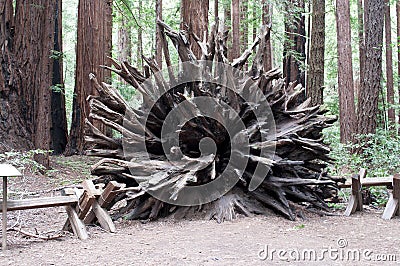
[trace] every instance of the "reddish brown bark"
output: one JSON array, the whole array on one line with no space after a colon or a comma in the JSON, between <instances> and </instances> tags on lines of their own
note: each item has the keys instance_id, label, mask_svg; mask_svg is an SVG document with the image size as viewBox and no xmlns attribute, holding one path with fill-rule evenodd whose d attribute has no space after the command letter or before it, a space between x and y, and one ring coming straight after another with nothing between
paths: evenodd
<instances>
[{"instance_id":1,"label":"reddish brown bark","mask_svg":"<svg viewBox=\"0 0 400 266\"><path fill-rule=\"evenodd\" d=\"M18 76L18 66L14 51L15 51L13 42L15 37L15 26L13 4L13 0L0 0L0 50L1 48L0 59L1 64L0 71L0 146L0 152L13 149L28 149L33 148L31 122L27 123L28 119L26 115L21 111L24 106L23 89L20 85L22 77Z\"/></svg>"},{"instance_id":2,"label":"reddish brown bark","mask_svg":"<svg viewBox=\"0 0 400 266\"><path fill-rule=\"evenodd\" d=\"M232 55L232 49L231 51L232 45L232 33L231 10L231 6L225 3L224 8L224 20L223 22L224 32L228 32L226 47L227 45L227 56L230 62L231 61L233 60Z\"/></svg>"},{"instance_id":3,"label":"reddish brown bark","mask_svg":"<svg viewBox=\"0 0 400 266\"><path fill-rule=\"evenodd\" d=\"M238 0L232 0L231 5L231 12L232 32L232 42L231 55L232 59L238 58L240 55L240 1Z\"/></svg>"},{"instance_id":4,"label":"reddish brown bark","mask_svg":"<svg viewBox=\"0 0 400 266\"><path fill-rule=\"evenodd\" d=\"M13 7L13 1L3 0L0 4L0 44L1 48L0 93L1 108L0 113L0 133L1 141L0 145L2 150L19 149L29 149L33 148L45 150L50 150L55 143L54 138L58 131L57 126L64 127L65 115L62 111L63 97L56 98L52 90L54 84L59 84L62 89L61 49L60 42L60 21L61 17L60 2L47 0L35 1L15 1L15 13ZM48 156L42 156L37 160L46 166L48 165ZM59 117L64 120L54 122L52 117ZM65 131L60 134L65 136Z\"/></svg>"},{"instance_id":5,"label":"reddish brown bark","mask_svg":"<svg viewBox=\"0 0 400 266\"><path fill-rule=\"evenodd\" d=\"M273 68L273 56L272 43L270 38L268 38L266 42L266 44L265 48L266 48L263 62L264 64L264 70L267 71ZM265 25L270 25L272 22L272 4L268 2L270 1L264 0L262 0L262 6L263 10L262 17L262 24Z\"/></svg>"},{"instance_id":6,"label":"reddish brown bark","mask_svg":"<svg viewBox=\"0 0 400 266\"><path fill-rule=\"evenodd\" d=\"M309 71L307 81L307 97L311 98L311 104L315 106L323 104L324 73L325 55L324 57L325 49L325 0L312 0L312 20L311 39L309 59Z\"/></svg>"},{"instance_id":7,"label":"reddish brown bark","mask_svg":"<svg viewBox=\"0 0 400 266\"><path fill-rule=\"evenodd\" d=\"M382 65L383 28L384 22L384 0L368 0L367 3L365 12L366 16L365 33L366 63L365 61L365 73L363 83L363 88L360 92L360 97L358 103L358 133L363 135L376 132L378 108L378 96L381 89Z\"/></svg>"},{"instance_id":8,"label":"reddish brown bark","mask_svg":"<svg viewBox=\"0 0 400 266\"><path fill-rule=\"evenodd\" d=\"M65 93L63 73L63 59L62 54L63 50L62 43L62 0L55 0L55 5L54 16L55 20L54 41L54 49L55 53L59 53L60 56L53 56L53 71L52 84L53 88L51 98L51 118L52 122L50 131L51 137L51 142L50 147L54 154L62 154L65 150L68 138L67 129L67 124L65 100Z\"/></svg>"},{"instance_id":9,"label":"reddish brown bark","mask_svg":"<svg viewBox=\"0 0 400 266\"><path fill-rule=\"evenodd\" d=\"M214 17L215 21L217 21L219 16L219 2L218 0L214 0Z\"/></svg>"},{"instance_id":10,"label":"reddish brown bark","mask_svg":"<svg viewBox=\"0 0 400 266\"><path fill-rule=\"evenodd\" d=\"M160 25L157 24L157 20L161 20L163 19L162 14L162 0L156 0L156 8L155 6L156 14L156 41L155 58L158 65L161 70L162 68L162 53L163 49L162 38L162 34Z\"/></svg>"},{"instance_id":11,"label":"reddish brown bark","mask_svg":"<svg viewBox=\"0 0 400 266\"><path fill-rule=\"evenodd\" d=\"M356 124L354 93L354 86L353 75L352 60L351 37L350 14L350 8L348 0L337 0L336 5L337 11L336 15L337 27L338 55L338 81L340 117L340 139L342 143L352 142L353 140Z\"/></svg>"},{"instance_id":12,"label":"reddish brown bark","mask_svg":"<svg viewBox=\"0 0 400 266\"><path fill-rule=\"evenodd\" d=\"M208 36L208 21L209 1L197 0L181 0L181 29L187 30L187 26L191 33L193 33L203 41L204 36ZM201 59L201 55L202 55L200 47L196 43L191 36L190 43L192 44L191 48L196 58Z\"/></svg>"},{"instance_id":13,"label":"reddish brown bark","mask_svg":"<svg viewBox=\"0 0 400 266\"><path fill-rule=\"evenodd\" d=\"M385 0L385 28L386 50L386 76L387 98L387 102L389 106L388 111L388 122L390 123L390 127L394 125L396 121L395 115L395 111L393 107L394 103L394 91L393 68L393 55L391 39L391 28L390 5L390 0Z\"/></svg>"},{"instance_id":14,"label":"reddish brown bark","mask_svg":"<svg viewBox=\"0 0 400 266\"><path fill-rule=\"evenodd\" d=\"M106 0L93 1L85 0L80 0L78 7L78 29L76 59L76 76L73 105L73 112L70 135L66 153L68 155L79 153L83 153L85 149L84 144L84 133L85 119L89 117L89 105L86 99L88 95L97 95L97 92L89 78L90 73L95 74L99 80L109 80L111 76L110 71L101 69L99 65L107 65L109 62L108 56L111 56L112 16L112 0ZM101 131L106 132L106 128L99 122L89 118Z\"/></svg>"},{"instance_id":15,"label":"reddish brown bark","mask_svg":"<svg viewBox=\"0 0 400 266\"><path fill-rule=\"evenodd\" d=\"M242 0L244 1L240 1L240 49L240 53L243 53L248 47L248 0Z\"/></svg>"},{"instance_id":16,"label":"reddish brown bark","mask_svg":"<svg viewBox=\"0 0 400 266\"><path fill-rule=\"evenodd\" d=\"M400 61L400 48L399 44L400 40L400 1L397 1L396 6L397 27L397 59L399 63ZM400 95L400 64L398 64L398 94ZM398 119L400 124L400 112L399 115L398 113L399 117ZM399 105L400 103L400 97L399 98ZM400 129L399 127L399 131L400 133Z\"/></svg>"},{"instance_id":17,"label":"reddish brown bark","mask_svg":"<svg viewBox=\"0 0 400 266\"><path fill-rule=\"evenodd\" d=\"M363 0L357 0L358 12L358 25L359 47L359 79L358 86L356 86L356 95L358 99L359 97L359 93L362 89L363 91L364 84L363 86L365 67L365 39L364 18L364 11Z\"/></svg>"},{"instance_id":18,"label":"reddish brown bark","mask_svg":"<svg viewBox=\"0 0 400 266\"><path fill-rule=\"evenodd\" d=\"M143 67L143 57L142 59L143 53L143 47L142 28L140 27L138 27L137 38L137 52L136 59L137 65ZM139 0L138 5L138 20L140 21L142 17L142 0Z\"/></svg>"},{"instance_id":19,"label":"reddish brown bark","mask_svg":"<svg viewBox=\"0 0 400 266\"><path fill-rule=\"evenodd\" d=\"M122 14L120 23L118 31L118 59L120 62L127 61L131 61L132 54L131 29L129 22L126 17Z\"/></svg>"}]
</instances>

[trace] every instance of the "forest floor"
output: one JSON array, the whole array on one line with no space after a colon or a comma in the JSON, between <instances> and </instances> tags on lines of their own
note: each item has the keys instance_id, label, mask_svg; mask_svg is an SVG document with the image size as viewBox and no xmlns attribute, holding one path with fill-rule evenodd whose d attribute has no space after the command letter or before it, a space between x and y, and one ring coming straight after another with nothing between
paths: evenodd
<instances>
[{"instance_id":1,"label":"forest floor","mask_svg":"<svg viewBox=\"0 0 400 266\"><path fill-rule=\"evenodd\" d=\"M312 214L305 220L289 221L275 215L240 218L233 221L219 224L214 221L195 219L178 220L162 219L144 224L138 221L116 221L117 233L110 234L95 226L88 227L90 238L85 241L81 241L71 234L66 234L59 239L46 241L27 237L15 231L8 231L9 251L0 253L0 265L272 265L396 265L400 265L400 218L385 221L380 218L383 209L367 208L366 212L356 214L350 217L337 216L321 217ZM58 195L60 188L70 184L80 183L83 179L90 178L89 166L94 160L84 157L52 157L52 170L47 176L25 173L24 177L10 179L10 197L19 198ZM38 232L42 234L57 234L62 227L67 216L63 207L8 212L8 227L20 229L34 234Z\"/></svg>"}]
</instances>

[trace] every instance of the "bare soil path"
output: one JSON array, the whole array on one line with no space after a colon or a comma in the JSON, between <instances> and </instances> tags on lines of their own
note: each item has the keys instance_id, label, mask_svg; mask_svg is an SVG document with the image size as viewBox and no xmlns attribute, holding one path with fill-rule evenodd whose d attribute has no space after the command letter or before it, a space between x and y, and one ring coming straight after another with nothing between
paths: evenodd
<instances>
[{"instance_id":1,"label":"bare soil path","mask_svg":"<svg viewBox=\"0 0 400 266\"><path fill-rule=\"evenodd\" d=\"M67 235L57 240L45 241L23 237L19 233L9 232L10 251L0 253L0 265L400 265L400 218L384 222L380 217L382 210L371 209L366 212L349 217L323 217L315 216L308 219L292 222L276 216L243 218L221 224L205 220L183 220L179 221L161 220L144 224L137 221L117 221L117 234L109 234L96 227L89 227L90 239L82 242L72 235ZM42 232L56 231L62 228L66 215L63 208L50 208L41 210L31 210L20 212L10 212L8 223L9 227L17 224L18 228L33 232L37 231ZM23 180L14 180L11 186L14 191L31 191L63 185L69 179L86 178L79 169L74 174L68 166L61 171L71 172L71 176L59 175L52 177L25 176ZM42 183L39 188L38 182ZM17 193L13 196L22 195Z\"/></svg>"}]
</instances>

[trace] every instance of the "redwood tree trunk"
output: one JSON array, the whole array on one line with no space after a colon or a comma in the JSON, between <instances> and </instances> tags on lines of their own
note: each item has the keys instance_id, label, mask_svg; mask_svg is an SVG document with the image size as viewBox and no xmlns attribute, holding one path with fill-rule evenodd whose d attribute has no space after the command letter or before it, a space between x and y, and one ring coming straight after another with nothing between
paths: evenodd
<instances>
[{"instance_id":1,"label":"redwood tree trunk","mask_svg":"<svg viewBox=\"0 0 400 266\"><path fill-rule=\"evenodd\" d=\"M157 24L157 20L161 20L163 19L162 14L162 0L156 0L156 8L155 6L156 12L156 40L155 44L156 44L155 54L155 58L158 65L161 70L162 68L162 52L163 50L162 45L163 47L162 40L162 36L161 27Z\"/></svg>"},{"instance_id":2,"label":"redwood tree trunk","mask_svg":"<svg viewBox=\"0 0 400 266\"><path fill-rule=\"evenodd\" d=\"M89 78L89 74L92 73L103 80L109 80L111 75L109 70L101 69L99 65L108 65L109 59L106 57L111 56L112 17L112 0L106 0L92 1L86 0L80 0L78 7L78 32L76 58L76 77L73 104L73 113L69 141L66 152L67 156L77 153L83 153L85 149L84 144L84 131L85 119L88 119L98 126L102 132L108 131L102 124L89 118L89 105L86 99L88 95L97 95L97 92Z\"/></svg>"},{"instance_id":3,"label":"redwood tree trunk","mask_svg":"<svg viewBox=\"0 0 400 266\"><path fill-rule=\"evenodd\" d=\"M214 17L215 21L217 21L219 17L219 2L218 0L214 0Z\"/></svg>"},{"instance_id":4,"label":"redwood tree trunk","mask_svg":"<svg viewBox=\"0 0 400 266\"><path fill-rule=\"evenodd\" d=\"M138 26L138 30L137 35L138 33L137 39L138 37L137 44L137 63L139 67L143 67L143 58L142 60L143 52L143 43L142 32L142 28ZM142 0L139 0L138 3L138 18L140 22L142 15Z\"/></svg>"},{"instance_id":5,"label":"redwood tree trunk","mask_svg":"<svg viewBox=\"0 0 400 266\"><path fill-rule=\"evenodd\" d=\"M366 6L365 43L366 53L365 72L363 84L364 88L360 92L360 97L358 103L358 134L364 134L375 133L377 125L378 101L378 96L381 89L382 65L383 26L384 24L384 0L368 0Z\"/></svg>"},{"instance_id":6,"label":"redwood tree trunk","mask_svg":"<svg viewBox=\"0 0 400 266\"><path fill-rule=\"evenodd\" d=\"M325 50L325 0L312 0L312 20L311 39L309 59L309 71L307 81L307 88L306 86L307 97L311 98L311 105L319 105L323 104L324 73L324 63L325 58L324 54Z\"/></svg>"},{"instance_id":7,"label":"redwood tree trunk","mask_svg":"<svg viewBox=\"0 0 400 266\"><path fill-rule=\"evenodd\" d=\"M337 0L336 9L337 30L338 52L338 88L339 92L340 124L340 139L342 143L347 143L352 141L354 136L356 123L354 93L354 87L352 63L351 35L350 16L350 8L348 0Z\"/></svg>"},{"instance_id":8,"label":"redwood tree trunk","mask_svg":"<svg viewBox=\"0 0 400 266\"><path fill-rule=\"evenodd\" d=\"M23 88L18 84L21 84L21 78L18 74L18 66L14 51L15 34L13 30L15 27L13 4L13 0L0 0L0 50L1 48L0 59L1 64L0 71L0 146L0 152L12 149L29 149L33 148L31 123L26 114L26 105L24 104L26 97L23 97ZM24 107L25 112L22 112ZM20 28L19 24L17 27Z\"/></svg>"},{"instance_id":9,"label":"redwood tree trunk","mask_svg":"<svg viewBox=\"0 0 400 266\"><path fill-rule=\"evenodd\" d=\"M364 9L363 0L357 0L358 12L358 23L359 49L359 83L356 87L355 95L359 98L359 94L362 89L363 91L364 83L363 85L364 78L365 66L365 62L366 58L365 57L365 44L364 13Z\"/></svg>"},{"instance_id":10,"label":"redwood tree trunk","mask_svg":"<svg viewBox=\"0 0 400 266\"><path fill-rule=\"evenodd\" d=\"M397 43L399 43L400 41L400 1L397 1L396 6L397 25ZM400 95L400 64L398 64L398 94ZM397 46L397 52L398 62L400 62L400 47L398 44ZM400 122L400 111L399 113L399 124ZM400 103L400 97L399 98L399 105ZM399 133L400 131L400 126L399 128Z\"/></svg>"},{"instance_id":11,"label":"redwood tree trunk","mask_svg":"<svg viewBox=\"0 0 400 266\"><path fill-rule=\"evenodd\" d=\"M232 59L237 59L240 55L240 1L238 0L232 0L231 5L231 12L232 32L232 44L231 55Z\"/></svg>"},{"instance_id":12,"label":"redwood tree trunk","mask_svg":"<svg viewBox=\"0 0 400 266\"><path fill-rule=\"evenodd\" d=\"M62 90L60 32L60 2L48 0L32 1L17 1L1 0L0 5L0 29L1 62L0 75L0 99L1 103L0 118L0 131L1 141L0 145L2 150L35 148L49 151L52 147L62 146L62 138L55 140L57 135L66 136L63 130L65 119L63 113L63 97L53 91L55 85ZM36 159L45 166L48 166L48 156L38 156ZM51 121L60 117L60 121Z\"/></svg>"},{"instance_id":13,"label":"redwood tree trunk","mask_svg":"<svg viewBox=\"0 0 400 266\"><path fill-rule=\"evenodd\" d=\"M224 31L223 29L224 35L227 31L228 32L226 45L227 47L227 56L230 61L232 61L232 49L231 51L232 45L232 35L231 31L232 31L231 11L231 6L225 3L224 4L224 19L223 23Z\"/></svg>"},{"instance_id":14,"label":"redwood tree trunk","mask_svg":"<svg viewBox=\"0 0 400 266\"><path fill-rule=\"evenodd\" d=\"M189 31L193 33L203 41L204 35L208 37L208 21L209 1L199 0L181 0L181 29L187 30L186 25L189 29ZM193 40L192 35L190 38L190 43L192 44L191 48L196 58L201 59L201 54L202 56L201 50L197 44Z\"/></svg>"},{"instance_id":15,"label":"redwood tree trunk","mask_svg":"<svg viewBox=\"0 0 400 266\"><path fill-rule=\"evenodd\" d=\"M59 56L54 56L53 65L53 73L52 82L53 88L51 96L51 107L52 111L51 114L52 124L50 134L51 132L51 150L53 150L53 154L62 154L65 150L67 143L68 136L67 135L67 125L65 101L65 92L63 75L62 50L63 52L62 43L62 0L55 0L54 19L55 19L54 42L54 51L60 53Z\"/></svg>"},{"instance_id":16,"label":"redwood tree trunk","mask_svg":"<svg viewBox=\"0 0 400 266\"><path fill-rule=\"evenodd\" d=\"M389 106L388 111L388 118L389 126L392 127L396 123L395 115L395 111L393 107L394 103L394 91L393 68L393 55L391 39L391 28L390 5L390 0L385 0L385 28L386 50L386 76L387 98L387 102Z\"/></svg>"},{"instance_id":17,"label":"redwood tree trunk","mask_svg":"<svg viewBox=\"0 0 400 266\"><path fill-rule=\"evenodd\" d=\"M248 47L248 28L249 30L248 23L248 0L244 0L240 2L240 46L241 48L240 53L243 53Z\"/></svg>"},{"instance_id":18,"label":"redwood tree trunk","mask_svg":"<svg viewBox=\"0 0 400 266\"><path fill-rule=\"evenodd\" d=\"M302 67L305 63L305 57L306 59L305 50L306 39L305 37L306 33L305 28L305 18L303 14L305 9L305 5L304 0L290 0L285 5L286 9L285 22L285 30L286 34L283 55L283 68L284 76L287 80L286 87L292 82L296 82L304 87L305 85L305 76Z\"/></svg>"},{"instance_id":19,"label":"redwood tree trunk","mask_svg":"<svg viewBox=\"0 0 400 266\"><path fill-rule=\"evenodd\" d=\"M273 56L272 43L270 38L268 38L266 42L264 60L263 62L265 71L271 70L273 67ZM270 2L266 0L262 0L262 6L263 10L262 17L262 24L264 25L268 25L272 23L272 5Z\"/></svg>"},{"instance_id":20,"label":"redwood tree trunk","mask_svg":"<svg viewBox=\"0 0 400 266\"><path fill-rule=\"evenodd\" d=\"M118 31L118 59L120 62L127 61L131 61L132 54L131 29L129 23L122 13L121 15L121 19L120 24Z\"/></svg>"}]
</instances>

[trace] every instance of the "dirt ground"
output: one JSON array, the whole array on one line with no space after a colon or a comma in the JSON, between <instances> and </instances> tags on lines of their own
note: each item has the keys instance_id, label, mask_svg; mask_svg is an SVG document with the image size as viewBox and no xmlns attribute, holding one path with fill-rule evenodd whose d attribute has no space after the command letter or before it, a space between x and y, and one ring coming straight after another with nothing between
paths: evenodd
<instances>
[{"instance_id":1,"label":"dirt ground","mask_svg":"<svg viewBox=\"0 0 400 266\"><path fill-rule=\"evenodd\" d=\"M336 216L325 217L313 216L306 220L288 221L275 215L244 218L219 224L214 221L202 220L183 220L175 221L168 219L143 224L138 221L116 221L117 233L111 234L93 226L88 228L90 237L87 241L80 241L75 236L67 234L56 240L45 241L26 237L15 231L8 231L9 248L8 252L0 252L0 265L400 265L400 218L385 222L380 217L382 211L370 208L365 212L348 217ZM52 161L56 170L49 176L32 175L25 173L24 177L10 181L11 197L17 198L57 194L52 189L79 182L85 178L89 178L88 167L89 161L85 158L77 157L68 159L60 157ZM58 234L67 217L64 209L60 207L37 210L10 212L8 218L8 227L46 234Z\"/></svg>"}]
</instances>

